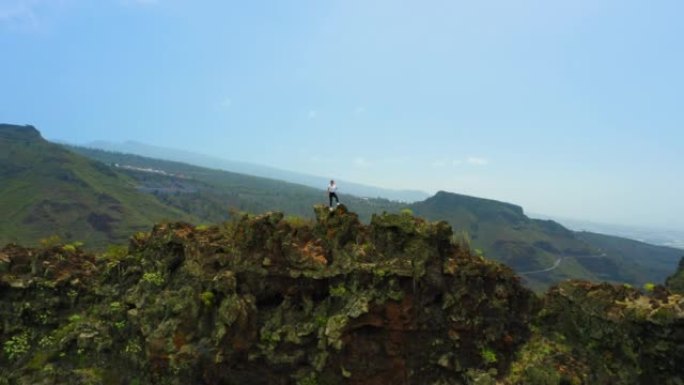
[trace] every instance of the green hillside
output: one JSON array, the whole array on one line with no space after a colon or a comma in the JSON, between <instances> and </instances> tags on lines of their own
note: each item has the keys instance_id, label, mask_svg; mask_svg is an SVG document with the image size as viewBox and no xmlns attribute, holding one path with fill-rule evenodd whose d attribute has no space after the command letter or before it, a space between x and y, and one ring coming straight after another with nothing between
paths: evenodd
<instances>
[{"instance_id":1,"label":"green hillside","mask_svg":"<svg viewBox=\"0 0 684 385\"><path fill-rule=\"evenodd\" d=\"M75 154L58 145L45 141L34 127L2 124L0 128L0 217L0 243L17 242L24 244L35 244L41 239L55 235L65 240L81 241L92 247L100 247L112 242L125 242L132 232L146 230L155 222L164 219L192 219L193 217L175 209L163 205L150 195L139 192L134 181L130 178L101 163Z\"/></svg>"},{"instance_id":2,"label":"green hillside","mask_svg":"<svg viewBox=\"0 0 684 385\"><path fill-rule=\"evenodd\" d=\"M149 158L136 155L118 153L74 146L67 146L69 150L112 166L119 171L126 174L135 180L141 190L150 193L166 204L191 213L209 223L215 223L229 219L231 211L244 211L252 213L261 213L274 210L282 211L287 215L294 215L312 219L311 207L315 204L327 203L327 195L325 185L318 189L277 180L190 165L183 163ZM384 199L376 199L360 198L346 193L342 185L339 195L342 202L354 208L362 220L369 221L372 214L384 211L398 211L406 205Z\"/></svg>"},{"instance_id":3,"label":"green hillside","mask_svg":"<svg viewBox=\"0 0 684 385\"><path fill-rule=\"evenodd\" d=\"M473 246L484 251L487 256L507 264L512 267L527 280L529 285L537 289L542 289L563 280L577 278L599 281L620 282L640 286L648 282L662 282L675 268L682 251L678 249L651 245L623 238L600 234L570 231L554 221L532 219L524 215L521 207L507 203L444 192L440 192L423 202L415 202L411 207L415 213L433 220L445 220L468 235Z\"/></svg>"},{"instance_id":4,"label":"green hillside","mask_svg":"<svg viewBox=\"0 0 684 385\"><path fill-rule=\"evenodd\" d=\"M453 226L458 240L469 242L474 249L480 249L486 256L505 263L514 268L532 288L540 290L565 279L575 278L626 283L641 287L645 282L662 282L675 269L680 253L677 249L648 245L638 248L631 247L635 242L623 238L572 232L554 221L532 219L526 216L520 206L502 202L440 191L433 197L409 205L382 199L363 199L348 195L342 190L341 197L345 204L354 209L363 221L368 222L373 213L396 212L406 209L431 220L445 220ZM199 167L180 163L79 147L69 147L70 150L113 166L135 180L141 190L155 196L159 201L183 211L191 213L207 223L216 223L228 219L231 211L244 211L254 213L276 210L291 215L311 218L310 206L327 200L323 187L319 190L291 183Z\"/></svg>"},{"instance_id":5,"label":"green hillside","mask_svg":"<svg viewBox=\"0 0 684 385\"><path fill-rule=\"evenodd\" d=\"M525 215L521 207L507 203L444 192L440 192L423 202L416 202L411 207L416 214L434 220L446 220L465 237L469 238L473 247L483 250L488 257L504 262L520 273L530 272L524 276L533 287L541 288L567 278L580 278L598 280L597 276L590 270L578 265L572 257L579 255L595 255L598 251L592 245L577 238L575 233L552 221L544 221L531 219ZM547 272L541 271L554 266L558 259L562 259L557 268Z\"/></svg>"},{"instance_id":6,"label":"green hillside","mask_svg":"<svg viewBox=\"0 0 684 385\"><path fill-rule=\"evenodd\" d=\"M619 256L619 262L625 270L630 266L635 266L630 271L637 282L655 282L662 283L669 274L676 269L680 257L684 254L684 250L662 246L657 246L634 240L589 232L577 232L577 238L592 244L600 250L602 255L606 255L610 259ZM616 268L612 266L597 264L594 260L580 260L581 263L600 274L603 270L607 275Z\"/></svg>"}]
</instances>

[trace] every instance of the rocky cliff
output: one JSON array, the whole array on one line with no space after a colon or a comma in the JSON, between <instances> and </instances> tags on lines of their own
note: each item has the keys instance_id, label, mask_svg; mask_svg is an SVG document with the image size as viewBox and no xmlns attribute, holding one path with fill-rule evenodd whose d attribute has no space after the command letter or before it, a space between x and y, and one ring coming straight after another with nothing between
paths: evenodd
<instances>
[{"instance_id":1,"label":"rocky cliff","mask_svg":"<svg viewBox=\"0 0 684 385\"><path fill-rule=\"evenodd\" d=\"M630 384L645 383L680 384L684 379L680 363L684 362L684 300L660 287L648 296L628 287L569 282L554 288L542 299L525 289L509 267L475 255L452 241L452 229L444 222L430 223L407 214L375 215L367 226L342 205L332 212L316 206L316 221L310 222L276 213L243 217L219 227L193 227L183 223L159 224L150 232L134 234L128 247L114 247L102 255L91 255L73 243L32 250L11 244L0 251L0 344L0 384L391 384Z\"/></svg>"}]
</instances>

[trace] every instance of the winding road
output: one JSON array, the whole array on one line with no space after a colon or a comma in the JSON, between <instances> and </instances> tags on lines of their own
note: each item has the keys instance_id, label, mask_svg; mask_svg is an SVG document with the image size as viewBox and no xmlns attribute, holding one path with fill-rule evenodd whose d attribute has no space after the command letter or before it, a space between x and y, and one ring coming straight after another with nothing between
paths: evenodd
<instances>
[{"instance_id":1,"label":"winding road","mask_svg":"<svg viewBox=\"0 0 684 385\"><path fill-rule=\"evenodd\" d=\"M563 259L568 257L572 258L573 256L569 255L567 256L563 256L559 257L551 267L543 269L531 271L523 272L519 272L516 274L522 275L526 275L540 273L549 272L559 267ZM588 255L583 257L593 257L597 258L606 257L606 253L604 253L600 255Z\"/></svg>"},{"instance_id":2,"label":"winding road","mask_svg":"<svg viewBox=\"0 0 684 385\"><path fill-rule=\"evenodd\" d=\"M525 272L518 272L519 275L526 275L540 273L548 272L558 268L563 259L563 257L558 257L558 258L552 266L548 268L544 269L531 271Z\"/></svg>"}]
</instances>

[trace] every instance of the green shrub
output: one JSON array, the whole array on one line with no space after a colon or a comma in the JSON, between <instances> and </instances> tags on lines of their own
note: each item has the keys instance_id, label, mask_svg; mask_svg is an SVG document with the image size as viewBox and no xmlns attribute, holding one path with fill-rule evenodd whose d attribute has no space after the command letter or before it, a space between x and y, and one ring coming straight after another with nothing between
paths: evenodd
<instances>
[{"instance_id":1,"label":"green shrub","mask_svg":"<svg viewBox=\"0 0 684 385\"><path fill-rule=\"evenodd\" d=\"M38 345L42 348L44 349L52 347L54 345L55 341L54 337L47 335L49 336L45 336L40 339Z\"/></svg>"},{"instance_id":2,"label":"green shrub","mask_svg":"<svg viewBox=\"0 0 684 385\"><path fill-rule=\"evenodd\" d=\"M128 247L123 245L109 245L104 253L100 257L105 259L118 260L122 259L128 255Z\"/></svg>"},{"instance_id":3,"label":"green shrub","mask_svg":"<svg viewBox=\"0 0 684 385\"><path fill-rule=\"evenodd\" d=\"M209 291L205 291L200 294L200 299L205 306L209 307L213 305L215 296L213 292Z\"/></svg>"},{"instance_id":4,"label":"green shrub","mask_svg":"<svg viewBox=\"0 0 684 385\"><path fill-rule=\"evenodd\" d=\"M124 349L124 352L129 355L136 355L142 352L142 348L139 343L135 340L129 340L126 345Z\"/></svg>"},{"instance_id":5,"label":"green shrub","mask_svg":"<svg viewBox=\"0 0 684 385\"><path fill-rule=\"evenodd\" d=\"M4 343L3 350L5 354L9 360L14 360L28 352L30 347L29 344L29 336L27 332L16 335L12 337Z\"/></svg>"},{"instance_id":6,"label":"green shrub","mask_svg":"<svg viewBox=\"0 0 684 385\"><path fill-rule=\"evenodd\" d=\"M71 244L67 244L67 245L62 246L62 250L66 252L73 253L77 250L75 246Z\"/></svg>"},{"instance_id":7,"label":"green shrub","mask_svg":"<svg viewBox=\"0 0 684 385\"><path fill-rule=\"evenodd\" d=\"M487 364L492 364L497 362L497 358L496 353L492 350L488 348L484 348L481 350L481 354L483 361Z\"/></svg>"},{"instance_id":8,"label":"green shrub","mask_svg":"<svg viewBox=\"0 0 684 385\"><path fill-rule=\"evenodd\" d=\"M142 279L145 283L146 282L150 283L156 286L162 286L164 282L164 278L163 277L160 273L156 272L148 272L143 275Z\"/></svg>"},{"instance_id":9,"label":"green shrub","mask_svg":"<svg viewBox=\"0 0 684 385\"><path fill-rule=\"evenodd\" d=\"M400 212L401 215L409 216L413 216L414 215L413 211L409 208L403 208L405 209L401 209Z\"/></svg>"},{"instance_id":10,"label":"green shrub","mask_svg":"<svg viewBox=\"0 0 684 385\"><path fill-rule=\"evenodd\" d=\"M318 385L318 381L317 377L315 373L309 373L309 374L298 379L297 378L296 384L299 385Z\"/></svg>"},{"instance_id":11,"label":"green shrub","mask_svg":"<svg viewBox=\"0 0 684 385\"><path fill-rule=\"evenodd\" d=\"M335 297L344 297L347 292L347 290L343 284L338 285L340 286L331 286L329 290L330 292L330 296Z\"/></svg>"},{"instance_id":12,"label":"green shrub","mask_svg":"<svg viewBox=\"0 0 684 385\"><path fill-rule=\"evenodd\" d=\"M39 241L41 246L45 248L51 248L57 246L62 242L60 237L56 235L52 235L52 236L45 238L44 238Z\"/></svg>"},{"instance_id":13,"label":"green shrub","mask_svg":"<svg viewBox=\"0 0 684 385\"><path fill-rule=\"evenodd\" d=\"M72 253L76 252L78 248L82 247L85 244L82 242L77 241L72 243L63 245L62 248L63 251Z\"/></svg>"},{"instance_id":14,"label":"green shrub","mask_svg":"<svg viewBox=\"0 0 684 385\"><path fill-rule=\"evenodd\" d=\"M540 367L530 366L525 371L525 383L532 385L555 385L559 384L561 380L560 376L553 368L545 367Z\"/></svg>"}]
</instances>

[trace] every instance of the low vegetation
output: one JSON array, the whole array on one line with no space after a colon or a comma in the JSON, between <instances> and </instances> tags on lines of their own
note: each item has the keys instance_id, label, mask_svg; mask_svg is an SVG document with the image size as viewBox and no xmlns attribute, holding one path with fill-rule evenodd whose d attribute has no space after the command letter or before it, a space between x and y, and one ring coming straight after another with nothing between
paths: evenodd
<instances>
[{"instance_id":1,"label":"low vegetation","mask_svg":"<svg viewBox=\"0 0 684 385\"><path fill-rule=\"evenodd\" d=\"M0 384L210 384L465 384L634 384L650 382L671 385L683 383L681 364L684 360L684 299L658 284L647 292L620 285L567 281L540 298L527 289L509 267L477 255L455 241L451 227L446 222L429 222L406 213L375 215L365 225L343 205L331 212L324 206L317 206L313 221L292 221L277 211L257 216L244 214L220 226L197 227L183 223L161 223L150 232L133 235L127 248L115 247L97 255L61 243L34 249L11 245L0 250L0 346Z\"/></svg>"}]
</instances>

